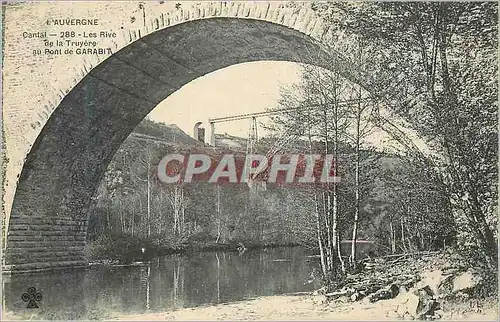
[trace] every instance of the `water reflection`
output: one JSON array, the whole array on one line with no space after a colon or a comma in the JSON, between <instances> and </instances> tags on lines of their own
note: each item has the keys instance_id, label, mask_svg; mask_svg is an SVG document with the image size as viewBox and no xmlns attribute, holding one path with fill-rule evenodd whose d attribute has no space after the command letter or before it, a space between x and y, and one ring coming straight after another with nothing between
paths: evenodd
<instances>
[{"instance_id":1,"label":"water reflection","mask_svg":"<svg viewBox=\"0 0 500 322\"><path fill-rule=\"evenodd\" d=\"M137 267L95 267L88 269L24 275L4 276L4 288L6 311L27 318L31 317L36 312L25 308L26 303L21 300L21 296L31 285L44 295L34 318L55 319L97 319L108 318L118 313L144 313L148 311L167 311L179 308L240 300L252 297L311 290L317 286L307 282L316 264L305 261L306 252L300 248L280 248L266 251L247 251L240 255L236 253L204 253L185 256L175 255L153 259L147 266Z\"/></svg>"}]
</instances>

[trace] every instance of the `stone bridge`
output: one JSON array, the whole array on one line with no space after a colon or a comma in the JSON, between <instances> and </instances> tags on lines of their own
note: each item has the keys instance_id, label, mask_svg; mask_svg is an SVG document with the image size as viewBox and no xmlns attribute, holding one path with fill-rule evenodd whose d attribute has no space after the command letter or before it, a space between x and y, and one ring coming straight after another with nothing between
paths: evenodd
<instances>
[{"instance_id":1,"label":"stone bridge","mask_svg":"<svg viewBox=\"0 0 500 322\"><path fill-rule=\"evenodd\" d=\"M189 82L208 73L239 63L264 60L302 62L336 70L344 77L368 89L370 83L354 66L325 45L335 37L335 30L323 22L307 6L287 7L281 2L224 2L182 3L176 8L170 8L171 3L153 2L144 4L119 2L83 4L75 3L28 3L7 5L5 10L4 107L4 134L7 163L4 184L4 217L7 230L4 269L14 271L87 265L84 255L89 206L94 193L114 153L139 122L163 100ZM85 56L68 55L54 56L35 55L30 52L43 45L41 40L24 38L21 33L29 27L42 31L51 29L44 22L55 17L99 18L102 30L117 31L118 36L102 42L112 49L112 54Z\"/></svg>"}]
</instances>

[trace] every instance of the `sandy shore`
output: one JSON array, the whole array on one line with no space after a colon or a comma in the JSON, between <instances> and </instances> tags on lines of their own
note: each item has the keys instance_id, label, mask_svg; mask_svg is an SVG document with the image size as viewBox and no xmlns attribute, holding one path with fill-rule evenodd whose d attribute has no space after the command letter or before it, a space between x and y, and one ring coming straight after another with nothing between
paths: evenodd
<instances>
[{"instance_id":1,"label":"sandy shore","mask_svg":"<svg viewBox=\"0 0 500 322\"><path fill-rule=\"evenodd\" d=\"M351 303L342 305L322 304L318 302L319 298L308 295L287 295L285 296L272 296L232 303L192 308L185 308L169 312L121 316L116 320L219 320L380 320L400 320L394 312L399 302L398 298L374 303ZM478 312L459 313L453 314L449 313L443 318L452 320L497 321L498 310L493 306L489 306Z\"/></svg>"}]
</instances>

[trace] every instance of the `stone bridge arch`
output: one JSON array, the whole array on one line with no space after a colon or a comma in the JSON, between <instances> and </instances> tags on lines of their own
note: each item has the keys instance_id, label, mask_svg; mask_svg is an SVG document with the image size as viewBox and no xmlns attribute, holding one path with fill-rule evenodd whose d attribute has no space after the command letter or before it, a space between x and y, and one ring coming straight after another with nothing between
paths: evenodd
<instances>
[{"instance_id":1,"label":"stone bridge arch","mask_svg":"<svg viewBox=\"0 0 500 322\"><path fill-rule=\"evenodd\" d=\"M23 163L21 173L15 185L16 190L8 220L7 245L5 255L5 269L14 271L85 265L84 250L88 220L87 211L92 197L115 151L140 121L164 99L187 83L210 72L239 63L264 60L300 62L337 70L344 77L366 88L370 85L365 77L340 55L328 49L323 43L332 36L332 31L307 8L288 8L279 3L212 2L199 4L189 4L190 8L159 14L148 21L143 28L123 30L121 40L115 43L115 52L111 55L102 55L85 60L82 69L75 72L74 86L62 92L55 109L45 114L45 120L40 121L41 129Z\"/></svg>"}]
</instances>

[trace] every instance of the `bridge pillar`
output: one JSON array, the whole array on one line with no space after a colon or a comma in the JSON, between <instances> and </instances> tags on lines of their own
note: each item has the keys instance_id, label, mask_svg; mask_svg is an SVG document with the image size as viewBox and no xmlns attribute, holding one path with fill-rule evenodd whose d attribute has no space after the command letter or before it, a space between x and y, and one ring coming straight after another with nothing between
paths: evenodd
<instances>
[{"instance_id":1,"label":"bridge pillar","mask_svg":"<svg viewBox=\"0 0 500 322\"><path fill-rule=\"evenodd\" d=\"M65 216L58 217L40 216L19 215L10 217L10 225L8 233L8 240L9 246L6 250L5 257L6 264L2 271L7 272L38 270L66 267L78 267L87 266L88 262L85 257L85 247L87 228L87 219L72 218Z\"/></svg>"},{"instance_id":2,"label":"bridge pillar","mask_svg":"<svg viewBox=\"0 0 500 322\"><path fill-rule=\"evenodd\" d=\"M202 124L202 122L196 122L193 129L193 135L192 137L197 140L202 142L205 143L205 133L203 133L203 137L201 140L200 133L202 129L203 129L204 132L204 128L201 128L200 127Z\"/></svg>"},{"instance_id":3,"label":"bridge pillar","mask_svg":"<svg viewBox=\"0 0 500 322\"><path fill-rule=\"evenodd\" d=\"M215 124L214 122L210 122L210 143L208 143L212 146L215 146Z\"/></svg>"}]
</instances>

